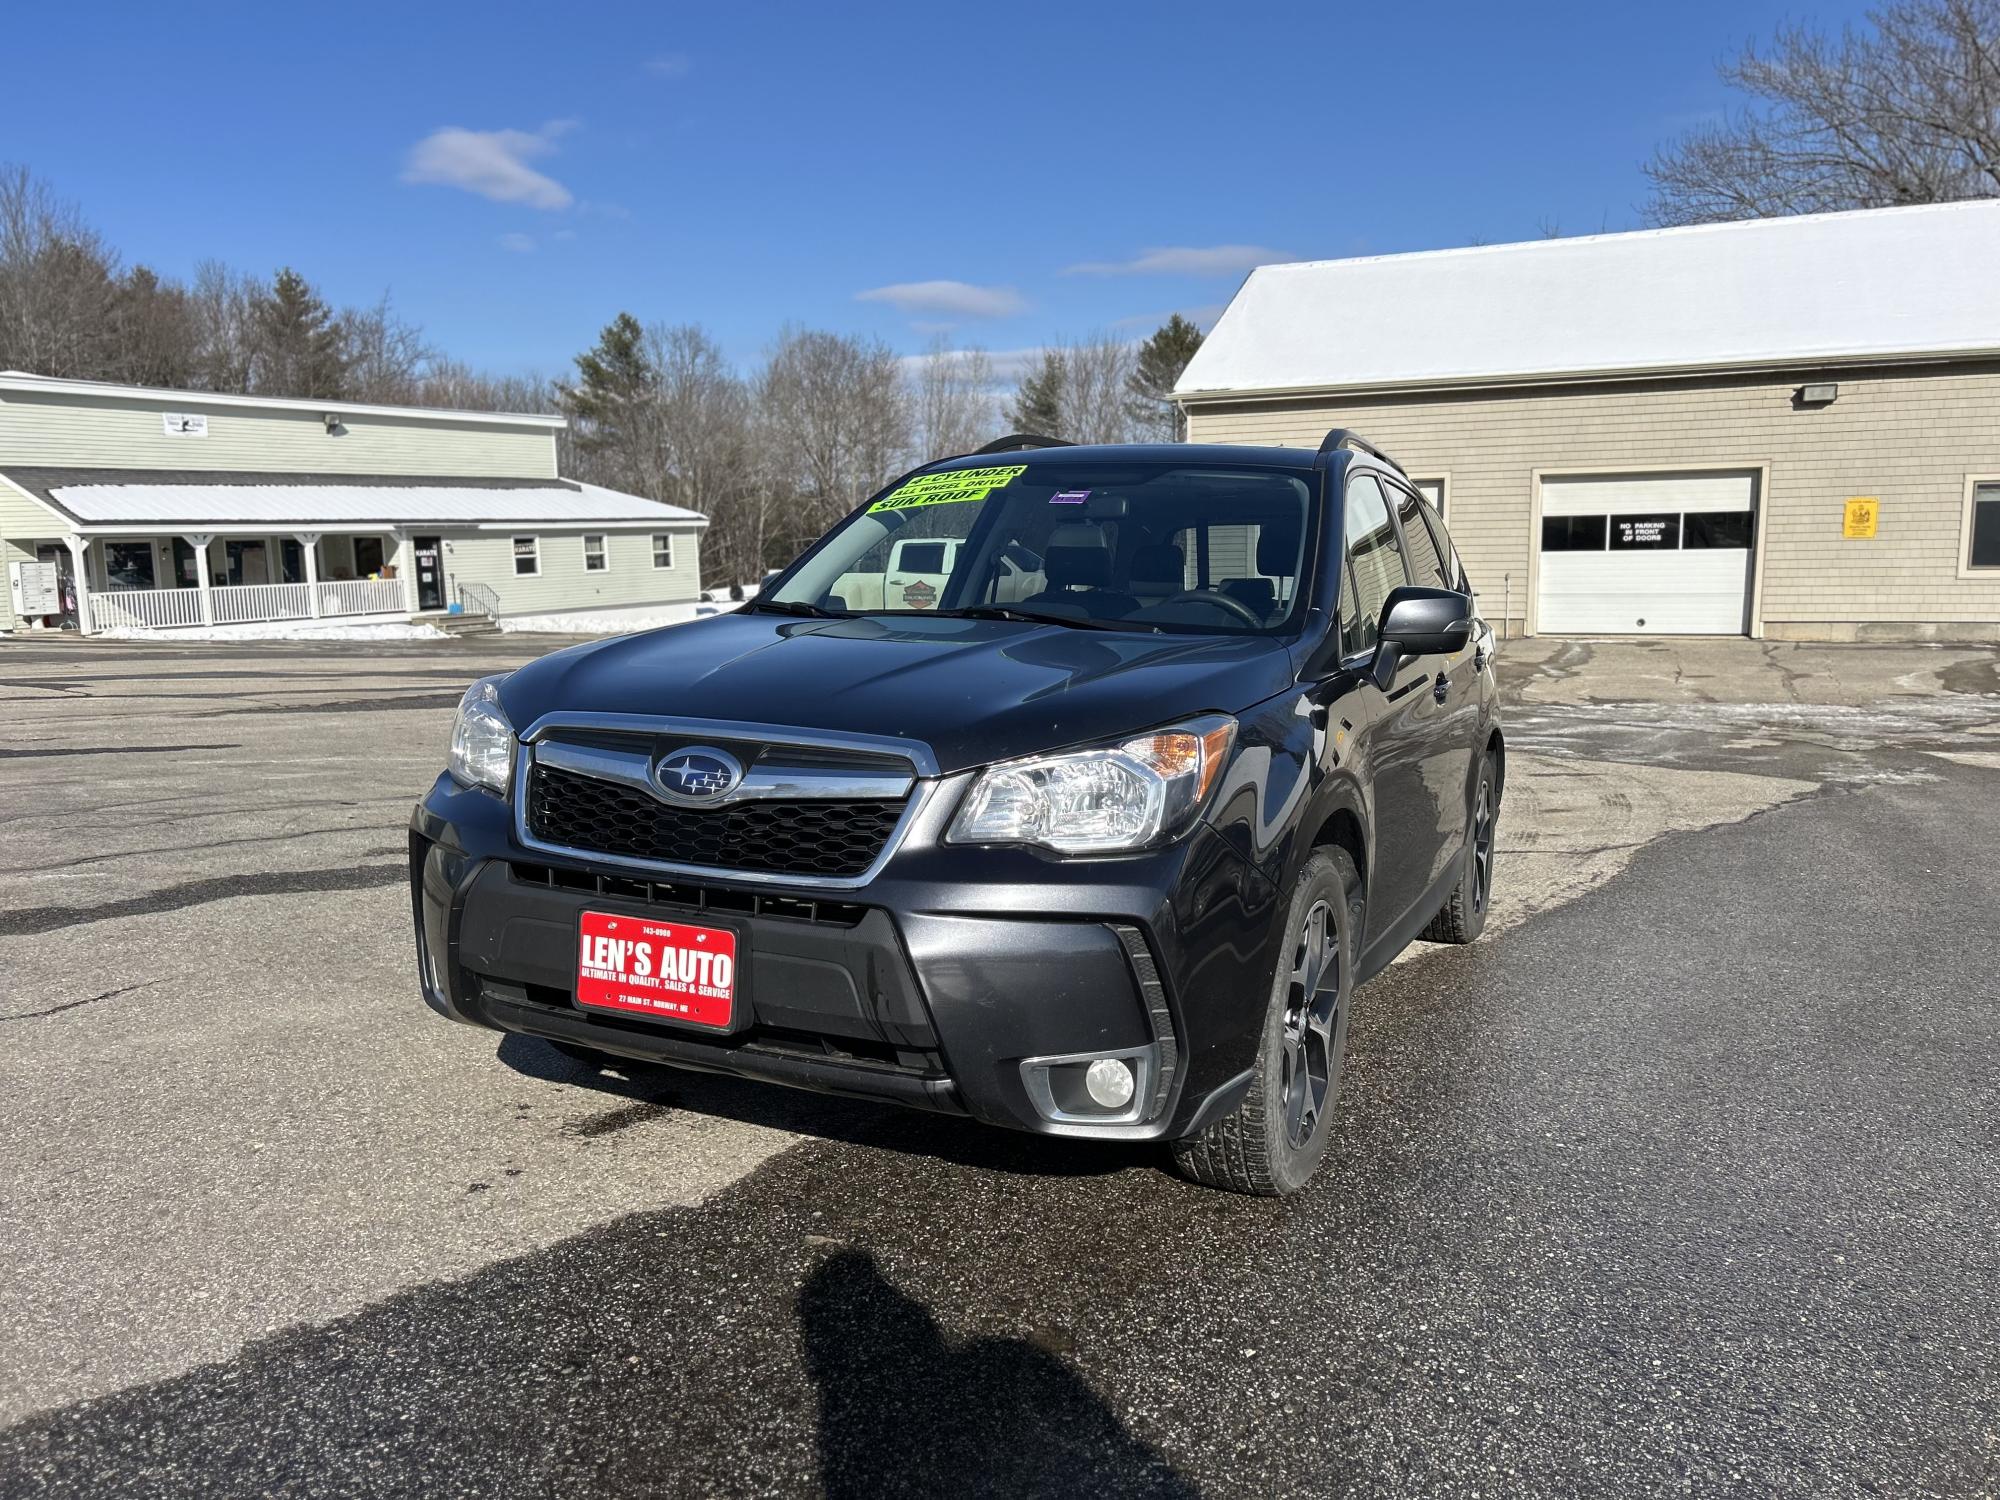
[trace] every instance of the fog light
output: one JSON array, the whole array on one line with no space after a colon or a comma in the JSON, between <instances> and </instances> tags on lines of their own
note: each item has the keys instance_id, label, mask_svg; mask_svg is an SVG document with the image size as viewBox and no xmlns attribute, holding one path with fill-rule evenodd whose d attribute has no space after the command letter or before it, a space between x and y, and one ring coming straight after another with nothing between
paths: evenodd
<instances>
[{"instance_id":1,"label":"fog light","mask_svg":"<svg viewBox=\"0 0 2000 1500\"><path fill-rule=\"evenodd\" d=\"M1102 1107L1114 1110L1123 1108L1132 1099L1135 1089L1135 1080L1131 1067L1121 1059L1101 1058L1091 1063L1086 1071L1085 1086L1092 1100Z\"/></svg>"}]
</instances>

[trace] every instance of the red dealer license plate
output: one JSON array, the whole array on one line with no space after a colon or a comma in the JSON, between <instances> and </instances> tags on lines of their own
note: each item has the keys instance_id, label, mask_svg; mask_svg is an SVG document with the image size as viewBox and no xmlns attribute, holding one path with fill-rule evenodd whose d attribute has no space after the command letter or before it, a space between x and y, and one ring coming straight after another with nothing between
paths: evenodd
<instances>
[{"instance_id":1,"label":"red dealer license plate","mask_svg":"<svg viewBox=\"0 0 2000 1500\"><path fill-rule=\"evenodd\" d=\"M729 1028L735 1007L737 939L732 931L587 910L581 914L576 999L580 1006L719 1029Z\"/></svg>"}]
</instances>

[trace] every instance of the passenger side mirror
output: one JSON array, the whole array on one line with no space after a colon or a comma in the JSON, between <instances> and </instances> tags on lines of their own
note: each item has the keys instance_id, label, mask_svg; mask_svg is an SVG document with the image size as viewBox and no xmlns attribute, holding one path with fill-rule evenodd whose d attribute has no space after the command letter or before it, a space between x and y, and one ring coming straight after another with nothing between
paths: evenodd
<instances>
[{"instance_id":1,"label":"passenger side mirror","mask_svg":"<svg viewBox=\"0 0 2000 1500\"><path fill-rule=\"evenodd\" d=\"M1464 648L1470 636L1474 606L1470 596L1446 589L1406 585L1393 590L1384 602L1375 667L1376 682L1385 687L1403 658L1411 656L1448 654Z\"/></svg>"}]
</instances>

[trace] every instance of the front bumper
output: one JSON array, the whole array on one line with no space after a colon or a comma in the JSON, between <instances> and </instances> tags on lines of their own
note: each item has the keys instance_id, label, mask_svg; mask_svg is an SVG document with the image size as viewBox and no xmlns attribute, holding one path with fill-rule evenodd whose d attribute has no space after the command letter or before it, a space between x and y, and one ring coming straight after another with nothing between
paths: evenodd
<instances>
[{"instance_id":1,"label":"front bumper","mask_svg":"<svg viewBox=\"0 0 2000 1500\"><path fill-rule=\"evenodd\" d=\"M929 798L888 863L859 889L831 891L710 875L649 877L625 864L525 847L502 800L442 776L414 813L410 844L413 908L424 999L437 1011L459 1021L582 1045L622 1056L942 1111L1039 1133L1134 1139L1177 1138L1233 1107L1247 1085L1275 958L1269 883L1220 835L1205 826L1168 849L1116 860L1059 861L1024 850L956 847L940 838L957 789ZM739 933L738 1002L749 1023L726 1035L577 1009L573 996L578 913L587 908L724 923ZM1117 1122L1050 1117L1045 1090L1038 1107L1032 1059L1114 1053L1143 1059L1141 1095Z\"/></svg>"}]
</instances>

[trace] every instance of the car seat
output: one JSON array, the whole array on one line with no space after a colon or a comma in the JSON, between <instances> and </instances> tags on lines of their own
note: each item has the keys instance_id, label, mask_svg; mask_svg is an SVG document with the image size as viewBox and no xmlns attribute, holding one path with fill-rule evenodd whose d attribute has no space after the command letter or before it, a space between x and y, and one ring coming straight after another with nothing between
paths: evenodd
<instances>
[{"instance_id":1,"label":"car seat","mask_svg":"<svg viewBox=\"0 0 2000 1500\"><path fill-rule=\"evenodd\" d=\"M1138 607L1138 601L1130 594L1108 589L1112 559L1109 541L1100 526L1087 522L1061 524L1054 528L1043 556L1043 571L1051 586L1021 602L1028 604L1062 604L1082 607L1093 616L1104 617L1126 614Z\"/></svg>"},{"instance_id":2,"label":"car seat","mask_svg":"<svg viewBox=\"0 0 2000 1500\"><path fill-rule=\"evenodd\" d=\"M1159 603L1185 589L1186 568L1184 554L1179 547L1169 544L1148 544L1135 549L1128 572L1128 588L1142 607Z\"/></svg>"}]
</instances>

